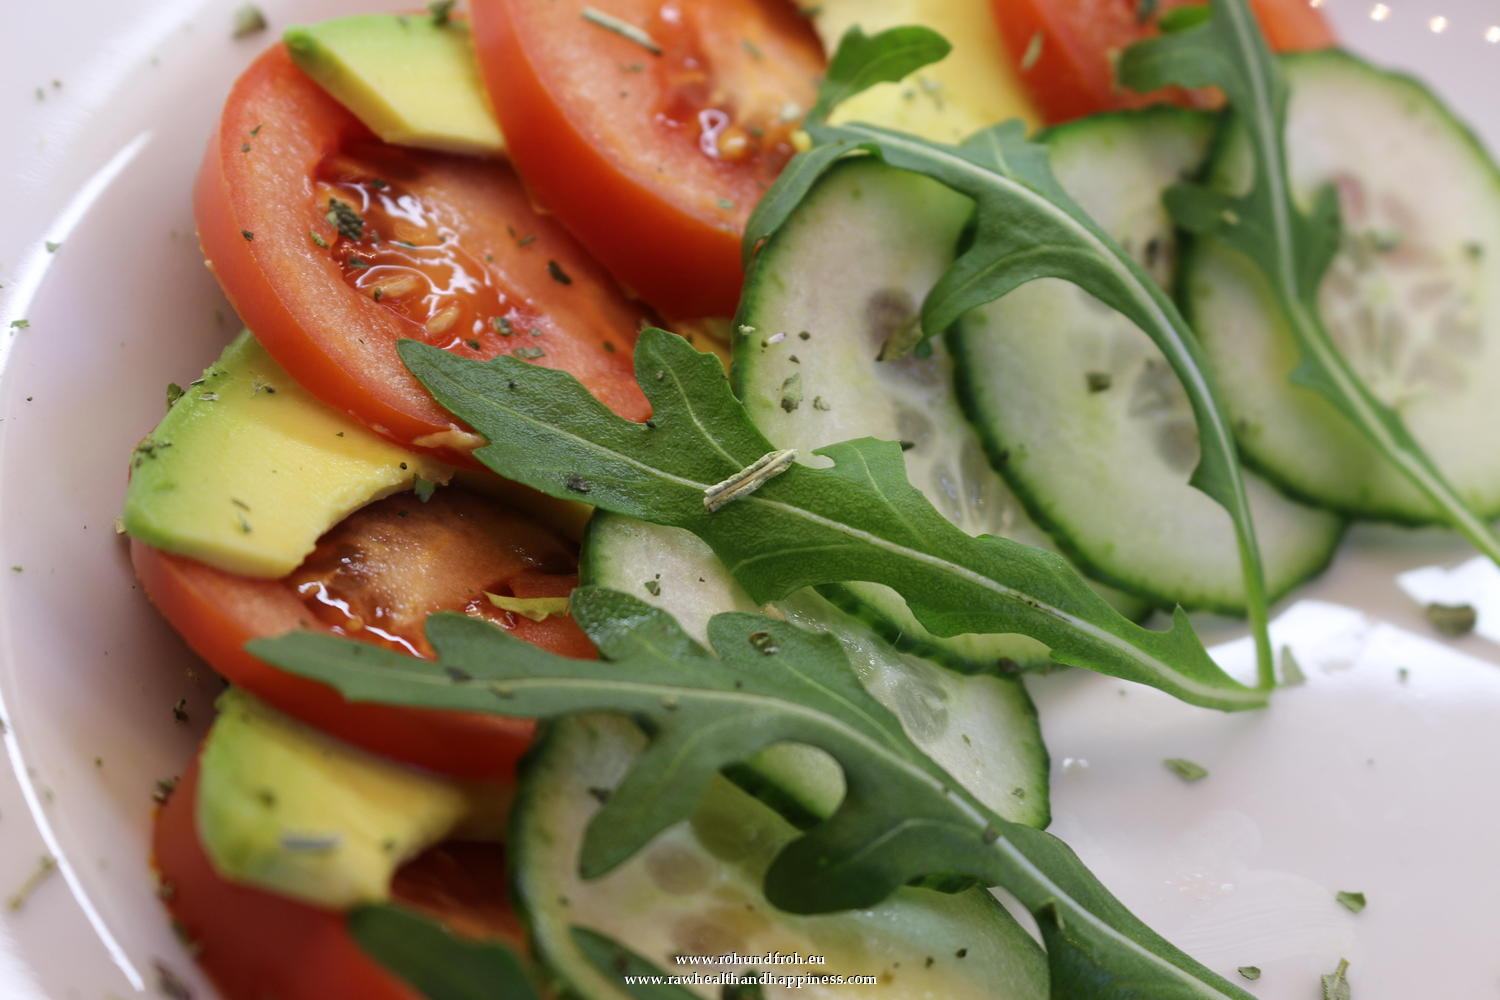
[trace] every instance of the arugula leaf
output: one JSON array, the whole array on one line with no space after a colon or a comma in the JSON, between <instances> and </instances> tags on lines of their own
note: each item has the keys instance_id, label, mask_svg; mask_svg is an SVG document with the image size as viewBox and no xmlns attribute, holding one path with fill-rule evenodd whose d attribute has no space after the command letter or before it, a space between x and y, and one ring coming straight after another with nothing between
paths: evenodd
<instances>
[{"instance_id":1,"label":"arugula leaf","mask_svg":"<svg viewBox=\"0 0 1500 1000\"><path fill-rule=\"evenodd\" d=\"M815 145L791 161L786 178L775 185L753 214L747 229L747 248L769 237L785 223L820 174L854 150L876 155L888 164L933 178L974 201L976 214L972 240L923 302L921 322L924 337L941 333L971 309L998 299L1031 280L1048 277L1068 280L1127 317L1152 338L1180 380L1192 406L1202 455L1190 483L1223 506L1233 522L1243 571L1248 617L1256 642L1259 683L1264 690L1275 684L1264 573L1231 425L1198 342L1169 295L1074 202L1052 175L1045 146L1027 141L1023 122L1010 121L980 132L956 147L863 123L831 125L825 119L833 104L852 96L866 79L858 64L885 69L888 49L909 58L897 61L916 69L914 33L942 37L923 28L898 28L868 38L852 29L833 58L841 73L825 83L820 100L805 127Z\"/></svg>"},{"instance_id":2,"label":"arugula leaf","mask_svg":"<svg viewBox=\"0 0 1500 1000\"><path fill-rule=\"evenodd\" d=\"M787 164L771 188L764 194L747 222L746 232L742 242L742 262L748 271L751 260L760 247L793 213L827 170L839 159L859 149L855 142L832 142L813 147L793 157Z\"/></svg>"},{"instance_id":3,"label":"arugula leaf","mask_svg":"<svg viewBox=\"0 0 1500 1000\"><path fill-rule=\"evenodd\" d=\"M541 1000L517 951L499 939L476 941L455 936L439 923L412 910L392 905L368 905L350 912L346 926L359 946L370 956L429 1000ZM621 974L662 975L661 970L605 936L581 927L572 931L582 950L602 969L617 969ZM677 986L622 984L624 991L641 1000L691 1000L696 995Z\"/></svg>"},{"instance_id":4,"label":"arugula leaf","mask_svg":"<svg viewBox=\"0 0 1500 1000\"><path fill-rule=\"evenodd\" d=\"M1247 994L1200 965L1145 926L1105 889L1062 842L1044 832L1004 821L913 745L894 716L863 690L836 638L759 615L726 612L708 625L712 654L691 640L667 614L625 594L581 587L572 599L575 618L594 641L605 660L571 660L530 645L486 622L455 613L434 614L426 623L437 664L325 634L301 633L249 643L251 653L285 670L330 684L352 701L546 718L601 711L627 715L645 726L651 738L585 831L579 869L587 878L603 875L645 846L656 834L691 815L712 777L773 743L789 741L819 746L837 761L846 775L846 794L835 814L790 842L773 860L764 885L770 903L794 913L817 913L872 905L914 878L937 873L962 875L1009 889L1038 918L1047 945L1053 996L1153 1000L1249 999Z\"/></svg>"},{"instance_id":5,"label":"arugula leaf","mask_svg":"<svg viewBox=\"0 0 1500 1000\"><path fill-rule=\"evenodd\" d=\"M488 362L467 360L414 340L399 343L400 356L439 402L490 442L473 454L490 469L555 497L585 497L600 508L692 531L705 541L756 602L775 601L807 586L848 581L883 582L903 595L917 619L935 634L1024 633L1048 645L1057 660L1161 688L1195 705L1232 710L1259 707L1267 696L1230 678L1211 660L1180 610L1169 631L1146 630L1123 617L1089 587L1061 557L1005 539L968 536L949 522L907 479L899 444L862 439L818 450L835 464L826 470L795 465L714 513L705 508L705 491L744 470L773 450L732 393L717 357L699 353L679 337L653 328L642 333L635 352L636 376L652 405L652 420L633 424L612 413L566 372L535 367L502 355Z\"/></svg>"},{"instance_id":6,"label":"arugula leaf","mask_svg":"<svg viewBox=\"0 0 1500 1000\"><path fill-rule=\"evenodd\" d=\"M1347 974L1350 963L1345 959L1340 959L1339 963L1333 973L1325 974L1320 977L1320 984L1324 1000L1351 1000L1352 996L1351 987L1347 978Z\"/></svg>"},{"instance_id":7,"label":"arugula leaf","mask_svg":"<svg viewBox=\"0 0 1500 1000\"><path fill-rule=\"evenodd\" d=\"M1208 777L1209 771L1193 761L1181 758L1170 758L1163 761L1165 766L1185 782L1196 782Z\"/></svg>"},{"instance_id":8,"label":"arugula leaf","mask_svg":"<svg viewBox=\"0 0 1500 1000\"><path fill-rule=\"evenodd\" d=\"M354 910L347 918L348 930L362 949L430 1000L491 1000L503 996L508 1000L540 1000L516 952L500 941L470 942L454 936L438 923L411 910L389 905L371 905Z\"/></svg>"},{"instance_id":9,"label":"arugula leaf","mask_svg":"<svg viewBox=\"0 0 1500 1000\"><path fill-rule=\"evenodd\" d=\"M937 32L918 26L894 27L871 38L856 24L844 36L830 63L811 116L815 121L825 118L839 104L876 84L899 81L913 71L946 58L953 46Z\"/></svg>"},{"instance_id":10,"label":"arugula leaf","mask_svg":"<svg viewBox=\"0 0 1500 1000\"><path fill-rule=\"evenodd\" d=\"M607 936L584 927L574 926L570 933L579 948L599 969L612 972L620 977L622 990L638 1000L696 1000L696 994L680 986L666 983L663 971L646 959ZM625 976L638 977L660 976L664 980L660 983L630 983L625 981Z\"/></svg>"},{"instance_id":11,"label":"arugula leaf","mask_svg":"<svg viewBox=\"0 0 1500 1000\"><path fill-rule=\"evenodd\" d=\"M1266 276L1302 353L1291 382L1321 394L1349 419L1377 449L1431 499L1452 525L1483 553L1500 565L1500 542L1484 519L1466 505L1392 408L1376 397L1337 347L1319 315L1317 290L1338 249L1340 229L1338 197L1333 185L1324 185L1306 212L1298 205L1292 190L1284 141L1289 89L1245 0L1214 0L1205 19L1195 26L1132 46L1118 64L1121 82L1144 92L1172 84L1194 87L1217 85L1225 92L1239 124L1247 131L1255 175L1248 190L1239 194L1182 184L1169 191L1166 203L1179 224L1193 233L1214 238L1245 255Z\"/></svg>"},{"instance_id":12,"label":"arugula leaf","mask_svg":"<svg viewBox=\"0 0 1500 1000\"><path fill-rule=\"evenodd\" d=\"M1363 892L1339 891L1335 897L1338 903L1353 913L1361 913L1367 906L1367 898Z\"/></svg>"}]
</instances>

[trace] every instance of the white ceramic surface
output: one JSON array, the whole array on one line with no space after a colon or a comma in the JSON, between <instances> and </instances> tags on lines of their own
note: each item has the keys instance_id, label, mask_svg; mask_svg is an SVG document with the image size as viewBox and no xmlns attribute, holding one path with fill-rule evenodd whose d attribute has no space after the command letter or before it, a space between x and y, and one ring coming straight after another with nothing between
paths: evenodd
<instances>
[{"instance_id":1,"label":"white ceramic surface","mask_svg":"<svg viewBox=\"0 0 1500 1000\"><path fill-rule=\"evenodd\" d=\"M61 863L16 912L0 908L0 999L99 1000L158 994L158 963L167 965L202 998L212 995L166 926L145 861L152 786L186 762L216 686L138 595L114 529L129 448L160 416L165 383L192 379L231 333L232 318L198 258L189 205L190 180L228 82L269 38L229 39L234 0L73 0L10 6L0 74L0 490L0 712L7 765L0 765L0 897L7 897L49 856ZM1036 686L1054 761L1056 828L1139 915L1219 971L1258 964L1265 975L1248 989L1271 1000L1315 998L1318 976L1347 956L1358 1000L1494 997L1500 985L1493 902L1500 894L1494 835L1500 824L1500 670L1500 573L1442 534L1356 530L1331 573L1280 611L1278 639L1292 644L1310 680L1261 713L1230 718L1191 709L1146 690L1079 673L1049 677ZM1500 7L1492 0L1324 0L1348 46L1422 73L1500 146ZM1417 602L1456 596L1481 607L1479 632L1459 643L1436 642L1421 621ZM347 0L263 1L274 28L383 4ZM1162 768L1164 757L1192 758L1212 770L1210 779L1188 786ZM1332 900L1337 889L1365 891L1371 905L1356 917ZM1243 641L1220 647L1225 663L1246 667ZM191 724L174 723L170 706L187 697Z\"/></svg>"}]
</instances>

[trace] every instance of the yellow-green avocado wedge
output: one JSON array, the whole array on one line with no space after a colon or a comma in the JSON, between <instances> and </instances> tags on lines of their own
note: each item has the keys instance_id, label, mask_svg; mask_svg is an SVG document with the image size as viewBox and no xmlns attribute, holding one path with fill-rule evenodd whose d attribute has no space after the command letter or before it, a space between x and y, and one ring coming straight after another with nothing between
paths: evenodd
<instances>
[{"instance_id":1,"label":"yellow-green avocado wedge","mask_svg":"<svg viewBox=\"0 0 1500 1000\"><path fill-rule=\"evenodd\" d=\"M980 130L1010 118L1022 118L1031 129L1039 119L1025 92L1004 44L989 0L824 0L813 7L812 23L830 56L849 27L858 25L869 35L898 25L919 24L936 30L954 46L944 60L923 68L904 81L878 85L844 103L833 116L835 121L864 121L909 132L930 140L957 143Z\"/></svg>"},{"instance_id":2,"label":"yellow-green avocado wedge","mask_svg":"<svg viewBox=\"0 0 1500 1000\"><path fill-rule=\"evenodd\" d=\"M227 879L328 908L341 909L388 900L395 869L429 847L453 837L497 841L502 838L513 794L507 785L463 782L424 772L350 746L282 714L233 687L218 699L219 713L201 751L195 820L200 840L214 868Z\"/></svg>"},{"instance_id":3,"label":"yellow-green avocado wedge","mask_svg":"<svg viewBox=\"0 0 1500 1000\"><path fill-rule=\"evenodd\" d=\"M282 37L293 59L300 68L386 142L444 152L496 156L504 153L504 141L481 80L468 25L458 20L437 24L432 17L419 15L370 14L351 16L288 29Z\"/></svg>"},{"instance_id":4,"label":"yellow-green avocado wedge","mask_svg":"<svg viewBox=\"0 0 1500 1000\"><path fill-rule=\"evenodd\" d=\"M446 464L398 447L302 390L246 330L237 337L213 366L173 404L159 426L135 448L122 519L124 531L142 542L240 575L274 579L292 572L313 549L319 537L353 511L384 496L412 488L418 475L432 482L448 482L453 470Z\"/></svg>"}]
</instances>

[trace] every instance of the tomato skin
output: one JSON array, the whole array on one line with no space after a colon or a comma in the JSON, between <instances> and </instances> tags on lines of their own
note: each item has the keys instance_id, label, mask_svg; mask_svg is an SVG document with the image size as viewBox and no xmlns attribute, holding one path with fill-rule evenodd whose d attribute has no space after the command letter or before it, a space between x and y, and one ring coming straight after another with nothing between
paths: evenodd
<instances>
[{"instance_id":1,"label":"tomato skin","mask_svg":"<svg viewBox=\"0 0 1500 1000\"><path fill-rule=\"evenodd\" d=\"M318 202L319 178L350 152L396 161L406 168L413 194L443 212L458 240L509 295L503 302L541 316L539 338L500 336L484 320L452 339L480 336L480 348L455 347L454 353L478 358L539 346L545 353L535 363L571 371L608 405L629 419L644 419L650 410L634 379L630 352L646 313L623 298L610 277L557 222L535 212L514 173L503 163L387 147L297 68L279 43L260 56L234 84L198 174L193 200L200 241L211 267L235 309L279 364L319 398L402 444L432 452L458 464L474 465L466 450L449 446L442 436L458 426L405 368L394 349L399 338L429 339L421 325L350 284L339 254L349 248L326 218L328 205ZM553 262L570 280L554 278Z\"/></svg>"},{"instance_id":2,"label":"tomato skin","mask_svg":"<svg viewBox=\"0 0 1500 1000\"><path fill-rule=\"evenodd\" d=\"M290 715L354 745L443 774L482 780L510 780L535 728L531 720L478 713L462 713L347 702L333 687L274 668L244 650L248 640L304 629L340 632L288 584L299 575L282 580L261 580L237 576L132 540L131 559L145 592L192 649L226 679ZM440 527L479 500L459 500L459 491L445 488L416 510L433 516L439 535L428 553L386 555L377 563L391 579L378 581L385 587L416 595L440 585L469 592L493 585L506 585L518 597L565 597L576 582L576 574L544 563L572 557L570 547L533 522L507 513L492 513L514 539L514 558L504 549L488 555L502 567L481 566L471 539ZM512 635L565 656L589 659L595 655L592 645L571 618L553 616L538 623L516 616L507 622ZM454 603L450 596L444 601L417 601L403 611L410 621L405 631L416 632L421 615ZM414 501L394 496L350 517L367 521ZM303 567L320 558L337 565L342 552L323 553L326 543L339 537L337 527Z\"/></svg>"},{"instance_id":3,"label":"tomato skin","mask_svg":"<svg viewBox=\"0 0 1500 1000\"><path fill-rule=\"evenodd\" d=\"M474 716L345 701L341 694L327 685L280 671L248 653L243 646L252 639L316 626L304 604L278 581L238 577L132 540L131 556L135 571L149 597L187 643L224 678L299 720L365 749L446 774L477 779L510 777L535 728L531 721L495 716Z\"/></svg>"},{"instance_id":4,"label":"tomato skin","mask_svg":"<svg viewBox=\"0 0 1500 1000\"><path fill-rule=\"evenodd\" d=\"M1322 12L1304 0L1249 0L1270 46L1274 51L1285 52L1312 50L1333 47L1337 41L1330 24Z\"/></svg>"},{"instance_id":5,"label":"tomato skin","mask_svg":"<svg viewBox=\"0 0 1500 1000\"><path fill-rule=\"evenodd\" d=\"M422 1000L422 996L370 958L349 935L343 914L226 881L216 872L203 849L196 830L198 763L195 759L155 818L151 847L166 906L196 951L197 961L228 1000ZM470 865L455 873L423 862L399 871L392 890L396 896L441 918L453 914L449 924L464 934L499 937L520 946L519 922L504 904L504 890L491 894L484 907L474 904L474 883L504 884L494 866ZM465 882L454 875L475 875Z\"/></svg>"},{"instance_id":6,"label":"tomato skin","mask_svg":"<svg viewBox=\"0 0 1500 1000\"><path fill-rule=\"evenodd\" d=\"M483 74L516 167L535 194L626 286L669 317L684 319L733 314L742 282L740 243L745 223L766 182L697 153L690 135L665 135L647 102L660 96L661 57L584 19L580 0L541 5L529 0L474 0L470 17ZM758 0L692 0L675 5L687 20L701 19L720 60L731 58L752 35L764 50L765 85L804 110L811 104L822 69L821 46L789 6ZM576 66L597 66L596 74L618 74L619 112L599 98L616 90L579 94ZM636 26L651 24L665 5L656 0L611 0L606 12ZM719 35L740 28L730 54Z\"/></svg>"},{"instance_id":7,"label":"tomato skin","mask_svg":"<svg viewBox=\"0 0 1500 1000\"><path fill-rule=\"evenodd\" d=\"M538 622L519 617L513 624L512 634L542 648L564 656L579 659L591 659L597 657L597 651L583 631L569 616L552 616ZM513 596L524 599L569 597L577 582L576 574L569 576L531 571L516 574L510 581Z\"/></svg>"},{"instance_id":8,"label":"tomato skin","mask_svg":"<svg viewBox=\"0 0 1500 1000\"><path fill-rule=\"evenodd\" d=\"M1022 81L1046 121L1052 125L1102 111L1142 107L1164 100L1196 107L1213 107L1217 100L1214 94L1176 89L1141 95L1115 83L1112 55L1139 40L1156 34L1154 20L1143 24L1137 16L1139 0L992 0L993 10L1011 58L1018 64ZM1250 0L1272 49L1280 52L1329 47L1336 41L1324 16L1303 0ZM1156 17L1161 13L1202 0L1160 0Z\"/></svg>"}]
</instances>

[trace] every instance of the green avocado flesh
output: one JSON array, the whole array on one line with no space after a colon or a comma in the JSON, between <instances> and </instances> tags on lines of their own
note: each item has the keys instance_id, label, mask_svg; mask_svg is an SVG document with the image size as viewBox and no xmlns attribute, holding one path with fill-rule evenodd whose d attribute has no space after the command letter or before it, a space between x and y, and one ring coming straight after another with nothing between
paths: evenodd
<instances>
[{"instance_id":1,"label":"green avocado flesh","mask_svg":"<svg viewBox=\"0 0 1500 1000\"><path fill-rule=\"evenodd\" d=\"M504 153L503 139L481 81L469 29L463 22L450 20L440 25L431 17L367 13L288 29L284 42L297 65L385 142L446 152L496 156Z\"/></svg>"},{"instance_id":2,"label":"green avocado flesh","mask_svg":"<svg viewBox=\"0 0 1500 1000\"><path fill-rule=\"evenodd\" d=\"M231 343L217 362L174 403L159 425L134 451L122 521L125 532L145 543L239 575L276 579L294 570L314 547L320 536L354 510L382 497L412 488L418 475L432 482L445 482L453 475L450 466L398 447L313 397L280 368L247 331Z\"/></svg>"},{"instance_id":3,"label":"green avocado flesh","mask_svg":"<svg viewBox=\"0 0 1500 1000\"><path fill-rule=\"evenodd\" d=\"M500 840L512 797L509 787L460 781L423 772L352 747L284 715L237 689L229 689L218 699L219 714L205 742L200 759L196 821L200 840L215 869L225 878L324 907L342 909L389 899L391 879L401 864L445 839Z\"/></svg>"}]
</instances>

